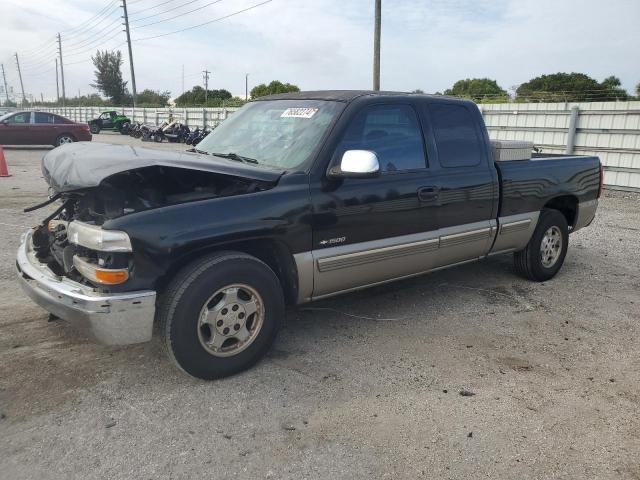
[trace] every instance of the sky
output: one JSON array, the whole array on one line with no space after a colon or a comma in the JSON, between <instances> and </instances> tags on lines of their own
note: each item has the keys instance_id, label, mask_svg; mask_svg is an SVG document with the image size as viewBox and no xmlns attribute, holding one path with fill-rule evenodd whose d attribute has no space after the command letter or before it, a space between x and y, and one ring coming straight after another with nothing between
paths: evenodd
<instances>
[{"instance_id":1,"label":"sky","mask_svg":"<svg viewBox=\"0 0 640 480\"><path fill-rule=\"evenodd\" d=\"M508 90L540 74L571 71L586 73L599 81L616 74L630 93L640 81L640 0L392 0L382 0L381 89L405 91L420 89L428 93L444 90L462 78L489 77ZM137 89L169 90L174 97L182 93L183 85L187 90L202 82L202 69L212 71L208 88L224 88L243 98L246 72L249 76L249 87L276 79L298 85L302 90L331 89L370 89L372 84L372 61L374 0L275 0L225 19L215 20L265 1L257 0L128 0ZM92 93L93 69L90 58L96 49L121 49L124 58L123 76L131 79L125 33L118 29L121 0L0 0L0 56L10 89L19 92L20 86L14 54L19 54L25 93L54 100L56 93L55 75L56 33L61 33L67 96ZM211 21L208 25L157 38L144 39Z\"/></svg>"}]
</instances>

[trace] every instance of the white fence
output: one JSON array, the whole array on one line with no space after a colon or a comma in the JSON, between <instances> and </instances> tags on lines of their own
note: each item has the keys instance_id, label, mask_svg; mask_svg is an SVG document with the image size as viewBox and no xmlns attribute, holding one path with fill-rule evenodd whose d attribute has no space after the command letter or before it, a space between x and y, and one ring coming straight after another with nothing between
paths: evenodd
<instances>
[{"instance_id":1,"label":"white fence","mask_svg":"<svg viewBox=\"0 0 640 480\"><path fill-rule=\"evenodd\" d=\"M640 101L620 102L495 104L479 104L491 138L510 140L516 139L533 141L543 152L554 153L574 153L580 155L596 155L600 157L605 169L605 184L610 188L640 192Z\"/></svg>"},{"instance_id":2,"label":"white fence","mask_svg":"<svg viewBox=\"0 0 640 480\"><path fill-rule=\"evenodd\" d=\"M570 153L599 156L605 167L605 184L610 188L640 192L640 101L624 102L558 103L535 103L479 104L491 138L510 140L517 139L533 141L545 153ZM121 108L117 110L128 115L134 121L156 124L160 124L172 113L175 118L191 127L215 126L238 108L228 107L224 108ZM67 108L52 108L48 110L81 122L94 118L106 109L102 107L71 107Z\"/></svg>"},{"instance_id":3,"label":"white fence","mask_svg":"<svg viewBox=\"0 0 640 480\"><path fill-rule=\"evenodd\" d=\"M98 117L103 111L115 110L126 115L134 122L139 122L159 125L171 115L177 120L193 128L198 127L212 127L224 120L232 113L239 107L212 108L136 108L126 107L122 108L104 107L54 107L41 109L52 113L56 113L78 122L85 122Z\"/></svg>"}]
</instances>

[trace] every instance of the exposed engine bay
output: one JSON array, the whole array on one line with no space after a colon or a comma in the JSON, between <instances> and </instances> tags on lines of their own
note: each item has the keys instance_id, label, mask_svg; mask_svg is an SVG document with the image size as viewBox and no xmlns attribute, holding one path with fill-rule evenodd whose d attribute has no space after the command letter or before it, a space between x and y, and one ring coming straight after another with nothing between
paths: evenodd
<instances>
[{"instance_id":1,"label":"exposed engine bay","mask_svg":"<svg viewBox=\"0 0 640 480\"><path fill-rule=\"evenodd\" d=\"M33 246L38 259L47 265L57 275L64 275L84 284L88 281L74 269L73 258L78 256L101 267L114 269L127 267L131 256L126 253L100 252L70 243L67 237L68 222L77 221L101 227L108 220L141 211L190 202L253 193L273 188L274 182L270 182L198 170L156 165L137 169L122 171L106 178L96 187L75 190L57 194L54 199L62 201L62 205L33 232ZM29 210L37 209L51 202L46 202Z\"/></svg>"},{"instance_id":2,"label":"exposed engine bay","mask_svg":"<svg viewBox=\"0 0 640 480\"><path fill-rule=\"evenodd\" d=\"M107 220L135 212L177 204L207 199L252 193L268 189L273 186L269 183L214 173L194 170L160 166L153 166L140 169L122 172L105 179L99 186L84 191L70 192L62 197L73 200L65 209L63 214L64 220L78 220L101 225Z\"/></svg>"}]
</instances>

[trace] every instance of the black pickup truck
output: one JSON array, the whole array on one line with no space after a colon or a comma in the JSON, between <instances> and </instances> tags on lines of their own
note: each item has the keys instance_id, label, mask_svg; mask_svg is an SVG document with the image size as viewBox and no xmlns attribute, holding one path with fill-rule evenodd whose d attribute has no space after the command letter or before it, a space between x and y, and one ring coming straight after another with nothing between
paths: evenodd
<instances>
[{"instance_id":1,"label":"black pickup truck","mask_svg":"<svg viewBox=\"0 0 640 480\"><path fill-rule=\"evenodd\" d=\"M18 276L28 295L52 314L84 326L102 343L121 344L149 341L155 319L170 357L187 373L207 380L233 374L257 362L273 343L287 305L299 304L503 253L514 253L516 271L534 281L548 281L559 271L567 251L569 234L592 222L602 188L602 170L598 157L532 154L516 160L499 160L504 152L490 142L478 107L468 101L439 96L363 91L325 91L267 96L244 106L212 132L190 153L176 153L117 145L78 143L51 150L41 165L57 210L23 238L17 257Z\"/></svg>"}]
</instances>

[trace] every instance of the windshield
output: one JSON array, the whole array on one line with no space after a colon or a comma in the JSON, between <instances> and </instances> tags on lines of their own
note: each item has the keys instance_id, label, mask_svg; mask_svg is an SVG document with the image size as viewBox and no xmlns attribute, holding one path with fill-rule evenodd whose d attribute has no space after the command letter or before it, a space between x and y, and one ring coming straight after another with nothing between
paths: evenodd
<instances>
[{"instance_id":1,"label":"windshield","mask_svg":"<svg viewBox=\"0 0 640 480\"><path fill-rule=\"evenodd\" d=\"M303 165L317 146L324 133L343 108L343 103L315 100L276 100L251 102L240 109L223 122L198 144L197 150L212 154L220 154L228 158L236 159L240 158L251 159L253 163L281 169L291 169Z\"/></svg>"}]
</instances>

